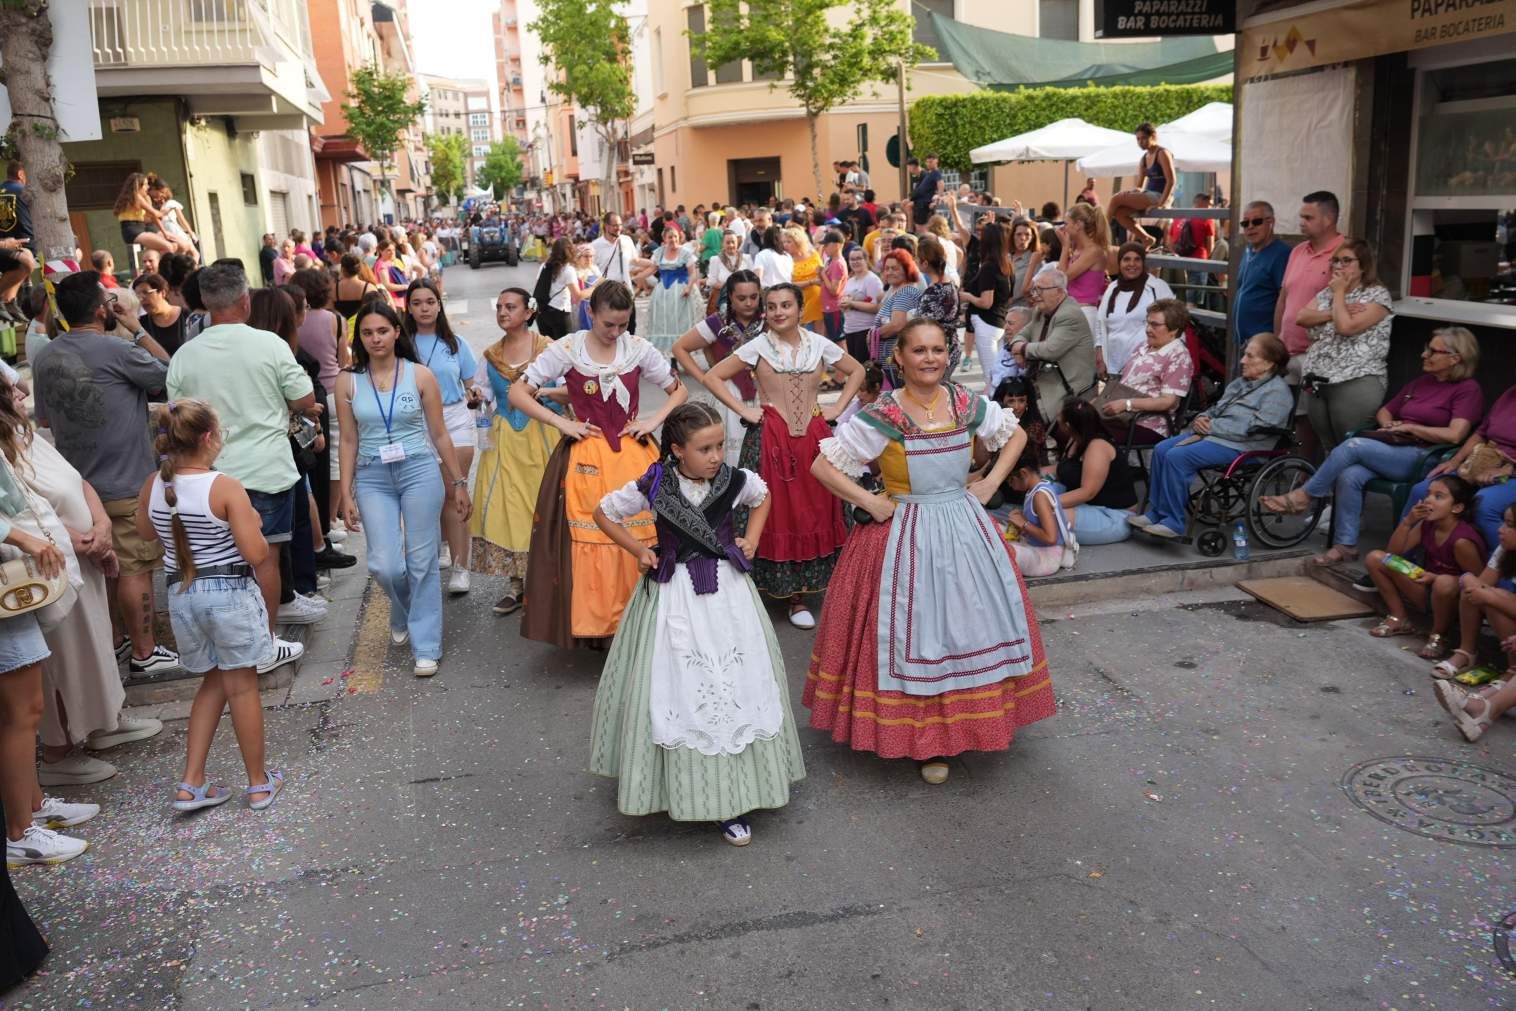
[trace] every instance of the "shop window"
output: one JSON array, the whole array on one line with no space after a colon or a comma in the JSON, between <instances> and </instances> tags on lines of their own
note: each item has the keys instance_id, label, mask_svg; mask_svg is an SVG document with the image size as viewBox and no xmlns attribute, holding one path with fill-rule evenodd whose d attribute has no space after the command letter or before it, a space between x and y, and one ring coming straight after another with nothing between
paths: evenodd
<instances>
[{"instance_id":1,"label":"shop window","mask_svg":"<svg viewBox=\"0 0 1516 1011\"><path fill-rule=\"evenodd\" d=\"M1502 60L1421 72L1413 182L1411 241L1406 295L1516 306L1516 161L1516 60Z\"/></svg>"},{"instance_id":2,"label":"shop window","mask_svg":"<svg viewBox=\"0 0 1516 1011\"><path fill-rule=\"evenodd\" d=\"M96 210L108 210L113 208L126 177L131 173L143 171L139 161L113 161L75 164L73 174L67 180L65 190L69 209L73 211Z\"/></svg>"}]
</instances>

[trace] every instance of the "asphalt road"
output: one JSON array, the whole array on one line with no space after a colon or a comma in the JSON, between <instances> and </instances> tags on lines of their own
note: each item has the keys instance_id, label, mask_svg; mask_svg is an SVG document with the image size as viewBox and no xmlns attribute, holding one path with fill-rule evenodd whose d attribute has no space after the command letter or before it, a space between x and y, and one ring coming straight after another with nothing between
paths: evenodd
<instances>
[{"instance_id":1,"label":"asphalt road","mask_svg":"<svg viewBox=\"0 0 1516 1011\"><path fill-rule=\"evenodd\" d=\"M93 850L68 866L17 872L18 889L56 945L43 976L0 1000L23 1008L543 1008L1466 1009L1516 1006L1516 981L1495 964L1489 924L1516 906L1513 849L1446 841L1379 820L1351 800L1342 783L1360 763L1412 755L1449 761L1393 786L1394 773L1370 772L1366 801L1383 796L1420 812L1400 820L1429 833L1441 819L1515 844L1513 722L1470 747L1450 728L1405 640L1373 641L1356 622L1298 627L1232 595L1147 599L1043 615L1060 714L1022 733L1011 752L956 760L948 785L926 786L911 765L852 753L817 732L802 730L808 774L786 809L756 815L754 844L741 851L721 844L712 828L617 814L614 784L584 770L599 653L557 651L519 638L519 619L489 613L499 586L480 578L472 595L446 603L447 655L435 680L412 679L406 654L390 649L373 605L356 633L357 673L332 672L328 699L267 712L270 759L289 773L289 790L268 813L232 806L183 820L166 808L183 753L183 725L115 756L121 776L71 794L107 805L86 833ZM508 280L530 288L527 267L449 270L450 311L476 349L494 337L490 299ZM797 704L811 643L775 614ZM211 766L234 782L240 767L225 724Z\"/></svg>"}]
</instances>

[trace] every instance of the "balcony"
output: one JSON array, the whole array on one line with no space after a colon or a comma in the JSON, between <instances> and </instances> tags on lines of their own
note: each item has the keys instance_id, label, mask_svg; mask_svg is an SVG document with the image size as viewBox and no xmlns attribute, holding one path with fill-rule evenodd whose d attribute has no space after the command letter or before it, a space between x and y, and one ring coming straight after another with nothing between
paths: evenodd
<instances>
[{"instance_id":1,"label":"balcony","mask_svg":"<svg viewBox=\"0 0 1516 1011\"><path fill-rule=\"evenodd\" d=\"M243 130L300 129L323 120L321 105L330 98L315 67L305 13L299 0L89 0L89 13L97 93L101 98L146 95L184 96L194 116L232 116Z\"/></svg>"}]
</instances>

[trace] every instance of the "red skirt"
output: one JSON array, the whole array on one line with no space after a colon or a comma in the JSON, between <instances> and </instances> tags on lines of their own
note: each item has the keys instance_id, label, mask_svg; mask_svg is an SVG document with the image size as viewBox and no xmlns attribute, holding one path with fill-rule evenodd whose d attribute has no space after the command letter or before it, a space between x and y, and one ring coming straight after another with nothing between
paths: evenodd
<instances>
[{"instance_id":1,"label":"red skirt","mask_svg":"<svg viewBox=\"0 0 1516 1011\"><path fill-rule=\"evenodd\" d=\"M1031 674L971 689L926 697L878 691L877 647L879 596L890 523L873 523L857 527L841 553L824 604L803 697L813 728L830 731L834 741L887 758L907 757L919 760L956 755L968 751L1008 750L1017 728L1053 716L1056 710L1040 627L1028 601L1026 612L1033 663ZM1025 597L1025 584L1017 568L1017 583Z\"/></svg>"},{"instance_id":2,"label":"red skirt","mask_svg":"<svg viewBox=\"0 0 1516 1011\"><path fill-rule=\"evenodd\" d=\"M815 413L803 434L792 437L782 416L770 405L765 405L762 427L756 430L759 452L757 471L770 490L771 509L757 549L757 557L772 562L798 562L827 557L837 552L847 540L847 529L842 517L841 504L811 473L811 466L819 453L819 443L833 433L820 415Z\"/></svg>"}]
</instances>

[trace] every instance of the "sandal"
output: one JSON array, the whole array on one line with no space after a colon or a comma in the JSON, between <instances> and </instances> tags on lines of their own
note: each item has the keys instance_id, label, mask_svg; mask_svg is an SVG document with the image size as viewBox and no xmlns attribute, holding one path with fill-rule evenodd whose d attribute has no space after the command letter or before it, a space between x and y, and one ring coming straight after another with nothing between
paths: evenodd
<instances>
[{"instance_id":1,"label":"sandal","mask_svg":"<svg viewBox=\"0 0 1516 1011\"><path fill-rule=\"evenodd\" d=\"M1327 567L1358 559L1359 553L1357 547L1338 545L1332 547L1326 553L1312 557L1312 564L1318 567Z\"/></svg>"},{"instance_id":2,"label":"sandal","mask_svg":"<svg viewBox=\"0 0 1516 1011\"><path fill-rule=\"evenodd\" d=\"M738 818L717 822L718 826L721 830L723 840L734 846L740 847L748 845L752 840L752 831L750 825L745 817L739 816Z\"/></svg>"},{"instance_id":3,"label":"sandal","mask_svg":"<svg viewBox=\"0 0 1516 1011\"><path fill-rule=\"evenodd\" d=\"M1407 618L1387 617L1373 628L1369 630L1369 634L1377 638L1387 638L1397 636L1417 634L1415 627Z\"/></svg>"},{"instance_id":4,"label":"sandal","mask_svg":"<svg viewBox=\"0 0 1516 1011\"><path fill-rule=\"evenodd\" d=\"M1424 645L1418 652L1418 656L1424 659L1435 660L1443 657L1446 653L1445 641L1446 637L1439 633L1434 632L1429 636Z\"/></svg>"},{"instance_id":5,"label":"sandal","mask_svg":"<svg viewBox=\"0 0 1516 1011\"><path fill-rule=\"evenodd\" d=\"M1479 698L1484 708L1478 716L1470 715L1462 702L1454 706L1449 710L1459 731L1469 743L1477 742L1484 732L1489 728L1493 721L1491 704L1487 699Z\"/></svg>"},{"instance_id":6,"label":"sandal","mask_svg":"<svg viewBox=\"0 0 1516 1011\"><path fill-rule=\"evenodd\" d=\"M266 783L247 787L245 792L249 797L260 793L266 795L260 800L249 800L249 806L251 810L260 811L269 807L284 788L284 778L281 771L272 771L268 773Z\"/></svg>"},{"instance_id":7,"label":"sandal","mask_svg":"<svg viewBox=\"0 0 1516 1011\"><path fill-rule=\"evenodd\" d=\"M1285 515L1302 515L1309 509L1309 496L1302 502L1293 498L1291 494L1260 497L1259 504L1268 511Z\"/></svg>"},{"instance_id":8,"label":"sandal","mask_svg":"<svg viewBox=\"0 0 1516 1011\"><path fill-rule=\"evenodd\" d=\"M186 800L175 797L172 804L174 810L184 813L221 805L230 799L232 795L231 791L224 786L212 785L208 780L197 788L186 782L179 782L177 790L191 794L191 799Z\"/></svg>"},{"instance_id":9,"label":"sandal","mask_svg":"<svg viewBox=\"0 0 1516 1011\"><path fill-rule=\"evenodd\" d=\"M1448 658L1438 662L1432 669L1431 676L1438 679L1450 679L1472 668L1476 658L1468 651L1461 648L1454 648ZM1460 654L1467 658L1468 664L1460 664L1455 661Z\"/></svg>"}]
</instances>

